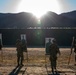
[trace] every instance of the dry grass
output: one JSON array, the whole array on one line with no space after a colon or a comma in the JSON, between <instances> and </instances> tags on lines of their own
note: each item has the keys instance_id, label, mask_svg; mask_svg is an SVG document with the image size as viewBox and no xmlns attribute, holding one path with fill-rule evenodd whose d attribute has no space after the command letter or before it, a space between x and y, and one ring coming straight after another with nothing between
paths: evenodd
<instances>
[{"instance_id":1,"label":"dry grass","mask_svg":"<svg viewBox=\"0 0 76 75\"><path fill-rule=\"evenodd\" d=\"M24 65L28 65L26 64L29 63L27 64L32 66L30 67L35 66L41 66L41 67L45 66L45 57L46 57L47 66L50 65L49 62L50 64L49 60L49 56L45 56L45 52L45 48L28 48L28 63L26 59L27 59L27 53L24 53ZM4 67L11 66L16 66L17 64L16 60L17 62L16 49L14 48L4 48L3 47L2 52L0 50L0 63L1 67L4 66ZM71 66L68 66L68 61L70 53L70 48L60 48L61 54L61 56L58 56L57 67L60 68L67 68L65 69L71 68L69 69L73 68L71 69L76 70L76 68L74 65L73 67L74 62L74 53L72 53L71 58L71 60L70 65L72 65L72 68ZM0 71L2 71L1 68ZM39 74L42 75L44 74ZM5 72L4 70L3 72Z\"/></svg>"}]
</instances>

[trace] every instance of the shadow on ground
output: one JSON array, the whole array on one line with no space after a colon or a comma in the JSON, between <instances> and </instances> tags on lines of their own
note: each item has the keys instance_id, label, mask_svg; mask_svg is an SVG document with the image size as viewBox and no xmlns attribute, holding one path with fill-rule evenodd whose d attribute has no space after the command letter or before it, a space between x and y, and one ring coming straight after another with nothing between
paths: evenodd
<instances>
[{"instance_id":1,"label":"shadow on ground","mask_svg":"<svg viewBox=\"0 0 76 75\"><path fill-rule=\"evenodd\" d=\"M12 70L13 71L8 74L9 75L18 75L18 74L20 71L22 67L23 66L17 66Z\"/></svg>"}]
</instances>

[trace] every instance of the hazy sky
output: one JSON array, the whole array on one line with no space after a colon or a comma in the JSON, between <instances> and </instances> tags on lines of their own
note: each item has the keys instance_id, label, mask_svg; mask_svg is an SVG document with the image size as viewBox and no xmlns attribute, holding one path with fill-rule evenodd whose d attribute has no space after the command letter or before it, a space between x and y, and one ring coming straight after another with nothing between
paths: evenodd
<instances>
[{"instance_id":1,"label":"hazy sky","mask_svg":"<svg viewBox=\"0 0 76 75\"><path fill-rule=\"evenodd\" d=\"M39 7L39 8L36 8L38 9L41 8L42 6L45 8L40 9L41 11L45 9L47 9L46 6L49 6L49 10L55 12L59 14L59 13L68 12L70 11L76 10L76 0L54 0L54 1L56 1L56 3L55 2L53 2L53 0L50 0L50 2L48 2L49 4L48 4L45 1L48 1L48 0L40 0L40 2L39 2L39 0L0 0L0 13L13 13L13 12L21 12L21 11L27 12L27 10L24 9L34 9L34 7L36 7L36 5L37 5L37 7ZM37 2L37 1L42 4L37 4L33 2ZM43 3L46 3L46 6L43 6L43 5L45 5L45 4L43 4ZM43 1L43 3L41 3L41 1ZM57 6L56 6L56 3L57 3ZM28 1L30 2L28 3ZM35 4L35 6L33 6ZM26 5L28 5L27 7ZM53 5L51 6L51 5ZM37 11L39 11L37 10ZM22 4L21 4L22 3ZM33 4L32 3L33 3ZM40 6L41 5L41 6ZM40 6L40 7L39 7ZM58 7L57 7L58 6ZM30 10L29 10L30 11ZM33 10L34 11L34 10Z\"/></svg>"}]
</instances>

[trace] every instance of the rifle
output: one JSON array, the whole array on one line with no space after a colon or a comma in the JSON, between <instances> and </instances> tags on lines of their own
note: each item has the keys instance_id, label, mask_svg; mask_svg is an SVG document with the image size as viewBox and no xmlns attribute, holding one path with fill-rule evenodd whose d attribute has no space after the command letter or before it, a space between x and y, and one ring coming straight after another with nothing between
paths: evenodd
<instances>
[{"instance_id":1,"label":"rifle","mask_svg":"<svg viewBox=\"0 0 76 75\"><path fill-rule=\"evenodd\" d=\"M75 37L73 37L72 41L71 50L71 54L70 52L68 64L69 65L71 58L72 51L74 44Z\"/></svg>"}]
</instances>

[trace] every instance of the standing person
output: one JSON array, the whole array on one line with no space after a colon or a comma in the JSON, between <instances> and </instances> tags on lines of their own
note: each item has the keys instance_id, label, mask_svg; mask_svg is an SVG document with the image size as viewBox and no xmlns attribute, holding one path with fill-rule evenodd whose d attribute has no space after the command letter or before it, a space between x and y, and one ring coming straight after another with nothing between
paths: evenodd
<instances>
[{"instance_id":1,"label":"standing person","mask_svg":"<svg viewBox=\"0 0 76 75\"><path fill-rule=\"evenodd\" d=\"M76 67L76 41L75 37L73 37L72 46L71 52L70 56L71 55L73 50L74 48L75 60L75 64L74 64Z\"/></svg>"},{"instance_id":2,"label":"standing person","mask_svg":"<svg viewBox=\"0 0 76 75\"><path fill-rule=\"evenodd\" d=\"M16 48L17 52L17 63L19 67L20 65L23 66L23 57L24 59L23 54L22 45L21 40L17 39L16 46L17 50Z\"/></svg>"},{"instance_id":3,"label":"standing person","mask_svg":"<svg viewBox=\"0 0 76 75\"><path fill-rule=\"evenodd\" d=\"M75 67L76 65L76 38L75 40L74 47L75 59Z\"/></svg>"},{"instance_id":4,"label":"standing person","mask_svg":"<svg viewBox=\"0 0 76 75\"><path fill-rule=\"evenodd\" d=\"M2 46L1 39L0 40L0 50L2 50Z\"/></svg>"},{"instance_id":5,"label":"standing person","mask_svg":"<svg viewBox=\"0 0 76 75\"><path fill-rule=\"evenodd\" d=\"M57 61L56 63L57 59L57 54L59 53L60 56L60 52L59 48L56 43L56 40L54 39L52 44L51 44L49 49L50 53L50 57L51 65L52 72L54 73L54 69L56 72L56 67Z\"/></svg>"},{"instance_id":6,"label":"standing person","mask_svg":"<svg viewBox=\"0 0 76 75\"><path fill-rule=\"evenodd\" d=\"M2 43L0 38L0 45L1 57L3 63L3 53L2 48L2 46L3 48Z\"/></svg>"},{"instance_id":7,"label":"standing person","mask_svg":"<svg viewBox=\"0 0 76 75\"><path fill-rule=\"evenodd\" d=\"M2 50L2 45L0 43L0 50Z\"/></svg>"}]
</instances>

